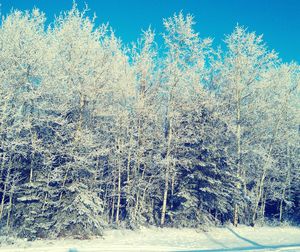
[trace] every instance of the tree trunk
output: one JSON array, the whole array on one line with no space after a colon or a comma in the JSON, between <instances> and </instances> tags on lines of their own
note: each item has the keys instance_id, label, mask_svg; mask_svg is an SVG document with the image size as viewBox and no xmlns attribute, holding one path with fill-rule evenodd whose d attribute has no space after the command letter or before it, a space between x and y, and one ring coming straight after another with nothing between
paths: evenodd
<instances>
[{"instance_id":1,"label":"tree trunk","mask_svg":"<svg viewBox=\"0 0 300 252\"><path fill-rule=\"evenodd\" d=\"M0 209L0 222L2 219L4 209L5 199L7 191L9 181L10 177L10 172L12 165L12 161L10 157L10 159L8 168L8 172L4 183L4 189L3 189L1 202Z\"/></svg>"},{"instance_id":2,"label":"tree trunk","mask_svg":"<svg viewBox=\"0 0 300 252\"><path fill-rule=\"evenodd\" d=\"M171 183L171 199L173 198L175 185L175 180L176 174L174 173L172 174ZM173 208L173 200L171 200L171 209ZM175 166L174 164L173 167Z\"/></svg>"},{"instance_id":3,"label":"tree trunk","mask_svg":"<svg viewBox=\"0 0 300 252\"><path fill-rule=\"evenodd\" d=\"M234 217L233 224L236 228L238 224L238 206L239 205L235 204L234 209Z\"/></svg>"},{"instance_id":4,"label":"tree trunk","mask_svg":"<svg viewBox=\"0 0 300 252\"><path fill-rule=\"evenodd\" d=\"M267 159L265 164L263 168L262 177L261 175L260 181L258 187L258 192L255 203L252 218L253 225L254 224L257 216L258 207L262 197L264 188L264 182L267 174L268 166L271 161L271 156L273 147L277 133L279 125L280 120L277 120L276 128L275 131L274 136L270 144L269 149L267 155Z\"/></svg>"},{"instance_id":5,"label":"tree trunk","mask_svg":"<svg viewBox=\"0 0 300 252\"><path fill-rule=\"evenodd\" d=\"M237 87L236 93L237 111L236 117L237 123L236 133L237 137L237 176L240 180L241 178L241 127L240 123L241 119L241 96L240 92ZM238 225L239 216L238 205L239 204L235 203L234 208L234 214L233 225L236 226ZM239 181L237 185L237 190L240 190L241 186Z\"/></svg>"},{"instance_id":6,"label":"tree trunk","mask_svg":"<svg viewBox=\"0 0 300 252\"><path fill-rule=\"evenodd\" d=\"M261 214L261 216L264 223L265 215L265 209L266 205L267 193L265 192L262 198Z\"/></svg>"},{"instance_id":7,"label":"tree trunk","mask_svg":"<svg viewBox=\"0 0 300 252\"><path fill-rule=\"evenodd\" d=\"M7 155L5 151L2 155L1 166L1 172L0 177L2 180L4 169L5 164L6 156Z\"/></svg>"},{"instance_id":8,"label":"tree trunk","mask_svg":"<svg viewBox=\"0 0 300 252\"><path fill-rule=\"evenodd\" d=\"M286 191L290 182L291 165L290 164L290 155L289 146L287 146L287 167L288 169L285 182L284 187L282 191L282 194L280 202L279 217L279 221L282 222L283 212L283 204L285 199Z\"/></svg>"},{"instance_id":9,"label":"tree trunk","mask_svg":"<svg viewBox=\"0 0 300 252\"><path fill-rule=\"evenodd\" d=\"M130 134L129 148L127 158L126 177L126 203L127 207L130 207L129 203L130 193L131 192L130 187L130 169L132 150L132 146L133 134Z\"/></svg>"},{"instance_id":10,"label":"tree trunk","mask_svg":"<svg viewBox=\"0 0 300 252\"><path fill-rule=\"evenodd\" d=\"M10 218L12 210L12 199L14 191L14 185L12 185L12 187L10 191L9 198L8 212L7 216L6 227L8 228L9 226Z\"/></svg>"},{"instance_id":11,"label":"tree trunk","mask_svg":"<svg viewBox=\"0 0 300 252\"><path fill-rule=\"evenodd\" d=\"M170 155L171 149L172 133L172 119L170 119L169 126L168 139L167 148L166 159L167 163L165 172L165 176L163 198L163 203L161 213L161 219L160 223L162 227L163 226L165 222L165 218L167 205L167 201L169 185L169 181L170 165Z\"/></svg>"},{"instance_id":12,"label":"tree trunk","mask_svg":"<svg viewBox=\"0 0 300 252\"><path fill-rule=\"evenodd\" d=\"M168 189L169 183L168 184L169 176L169 169L167 166L165 177L165 182L163 198L163 202L161 214L161 223L160 221L161 226L163 226L165 222L165 218L167 202Z\"/></svg>"},{"instance_id":13,"label":"tree trunk","mask_svg":"<svg viewBox=\"0 0 300 252\"><path fill-rule=\"evenodd\" d=\"M121 194L121 166L119 163L118 174L118 181L117 196L117 202L116 217L116 222L118 225L119 221L120 208Z\"/></svg>"},{"instance_id":14,"label":"tree trunk","mask_svg":"<svg viewBox=\"0 0 300 252\"><path fill-rule=\"evenodd\" d=\"M112 182L114 182L113 193L112 200L111 215L111 220L112 224L114 220L115 204L115 180Z\"/></svg>"},{"instance_id":15,"label":"tree trunk","mask_svg":"<svg viewBox=\"0 0 300 252\"><path fill-rule=\"evenodd\" d=\"M34 162L35 146L36 136L34 132L33 133L31 128L30 130L31 134L31 139L32 151L30 157L30 170L29 179L29 183L31 183L33 179L33 176Z\"/></svg>"},{"instance_id":16,"label":"tree trunk","mask_svg":"<svg viewBox=\"0 0 300 252\"><path fill-rule=\"evenodd\" d=\"M31 155L30 166L30 170L29 179L29 183L31 183L33 178L33 154Z\"/></svg>"}]
</instances>

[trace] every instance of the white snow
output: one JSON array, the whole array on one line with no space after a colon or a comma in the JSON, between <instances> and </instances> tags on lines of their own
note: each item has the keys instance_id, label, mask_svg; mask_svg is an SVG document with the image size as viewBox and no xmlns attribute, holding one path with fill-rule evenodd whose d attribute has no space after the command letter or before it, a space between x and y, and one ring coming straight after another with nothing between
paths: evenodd
<instances>
[{"instance_id":1,"label":"white snow","mask_svg":"<svg viewBox=\"0 0 300 252\"><path fill-rule=\"evenodd\" d=\"M123 230L109 230L105 232L103 238L96 238L89 240L75 240L71 239L51 240L40 240L32 242L26 242L16 241L16 245L0 245L0 252L68 252L70 248L76 248L78 252L115 251L203 251L285 251L300 251L300 228L292 227L256 227L254 228L241 226L237 228L230 227L226 228L211 228L208 232L192 229L152 228L143 228L137 231Z\"/></svg>"}]
</instances>

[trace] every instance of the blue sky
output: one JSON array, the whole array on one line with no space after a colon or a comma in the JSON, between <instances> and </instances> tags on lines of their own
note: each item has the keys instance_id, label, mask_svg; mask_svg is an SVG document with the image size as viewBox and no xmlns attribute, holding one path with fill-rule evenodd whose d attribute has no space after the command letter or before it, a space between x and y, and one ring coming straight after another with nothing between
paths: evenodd
<instances>
[{"instance_id":1,"label":"blue sky","mask_svg":"<svg viewBox=\"0 0 300 252\"><path fill-rule=\"evenodd\" d=\"M91 10L91 15L95 12L97 15L97 23L109 22L118 36L120 36L125 43L136 40L141 33L141 29L146 29L150 25L155 29L158 34L162 32L162 19L171 16L174 12L178 12L181 10L185 13L192 13L195 17L196 23L196 29L202 37L213 37L215 45L221 44L225 34L230 34L237 23L246 27L251 31L255 31L259 34L264 34L264 39L270 49L277 51L283 60L288 62L294 60L300 63L300 0L104 0L106 1L98 0L77 0L79 8L83 8L86 2ZM70 9L72 5L72 0L8 0L0 0L2 14L7 14L12 8L24 10L31 9L35 6L45 12L49 21L52 21L55 14L59 14L60 11Z\"/></svg>"}]
</instances>

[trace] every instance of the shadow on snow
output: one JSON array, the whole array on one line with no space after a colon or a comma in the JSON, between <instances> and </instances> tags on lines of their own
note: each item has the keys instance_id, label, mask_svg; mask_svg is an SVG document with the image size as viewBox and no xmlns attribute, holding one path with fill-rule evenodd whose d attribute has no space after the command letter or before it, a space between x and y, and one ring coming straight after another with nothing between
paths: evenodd
<instances>
[{"instance_id":1,"label":"shadow on snow","mask_svg":"<svg viewBox=\"0 0 300 252\"><path fill-rule=\"evenodd\" d=\"M269 249L293 248L300 247L300 243L296 244L291 244L271 245L263 245L256 242L243 237L236 232L230 228L226 228L239 239L251 244L253 246L240 247L230 248L226 246L222 243L213 238L209 233L205 233L206 237L210 240L214 242L214 243L222 246L224 248L214 249L206 249L184 250L187 252L215 252L244 251L260 250Z\"/></svg>"}]
</instances>

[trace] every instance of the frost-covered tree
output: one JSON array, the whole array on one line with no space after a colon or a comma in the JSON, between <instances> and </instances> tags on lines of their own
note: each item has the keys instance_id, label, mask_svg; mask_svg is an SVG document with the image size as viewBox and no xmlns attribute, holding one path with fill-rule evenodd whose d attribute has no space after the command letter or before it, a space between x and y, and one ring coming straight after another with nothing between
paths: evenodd
<instances>
[{"instance_id":1,"label":"frost-covered tree","mask_svg":"<svg viewBox=\"0 0 300 252\"><path fill-rule=\"evenodd\" d=\"M132 105L132 111L130 114L131 118L129 128L129 140L130 146L128 150L126 184L126 192L127 196L126 209L128 219L130 226L143 223L149 222L153 224L157 221L153 215L154 204L159 203L156 195L160 189L157 185L159 170L159 163L161 159L161 140L163 137L161 111L160 83L158 71L156 63L157 57L157 49L154 40L155 33L150 29L144 31L141 38L138 42L133 44L131 52L132 63L132 67L135 77L135 96Z\"/></svg>"},{"instance_id":2,"label":"frost-covered tree","mask_svg":"<svg viewBox=\"0 0 300 252\"><path fill-rule=\"evenodd\" d=\"M253 129L261 127L261 122L262 118L258 111L265 111L264 103L259 98L261 93L265 92L264 83L268 77L267 72L276 66L277 60L276 53L268 51L262 40L262 36L258 36L254 33L249 32L242 27L237 26L232 34L226 37L225 41L227 48L222 59L216 61L215 68L216 74L213 80L215 86L216 86L222 100L222 109L229 125L234 128L235 135L235 139L228 147L232 148L232 160L235 164L237 177L240 181L236 186L244 196L246 205L250 205L247 201L249 198L248 192L250 188L248 178L258 166L263 166L261 157L262 151L266 150L266 146L261 146L259 140L264 136ZM242 207L243 203L236 201L234 209L234 225L237 225L239 217L239 206ZM255 149L255 142L259 145ZM240 211L242 215L243 210ZM253 141L258 140L258 142Z\"/></svg>"},{"instance_id":3,"label":"frost-covered tree","mask_svg":"<svg viewBox=\"0 0 300 252\"><path fill-rule=\"evenodd\" d=\"M31 13L27 12L23 13L18 11L13 12L2 20L0 33L1 41L1 93L2 97L1 116L1 138L2 160L1 176L3 189L1 197L1 207L0 214L1 218L6 216L6 226L14 225L23 226L25 222L24 218L14 219L20 212L27 218L29 223L32 218L29 210L20 208L21 203L26 200L31 201L35 188L32 187L36 177L42 166L37 162L40 158L39 153L39 141L37 136L40 123L38 119L39 115L38 102L41 96L39 85L41 80L45 74L44 69L45 64L43 58L46 48L44 28L44 15L35 9ZM22 181L22 184L15 185L18 181ZM28 197L25 197L24 190L28 193Z\"/></svg>"},{"instance_id":4,"label":"frost-covered tree","mask_svg":"<svg viewBox=\"0 0 300 252\"><path fill-rule=\"evenodd\" d=\"M71 10L60 14L49 27L45 28L45 15L36 9L24 12L14 11L1 19L0 34L0 229L26 238L69 236L83 238L102 233L103 228L124 226L134 228L141 225L184 226L194 227L209 224L218 224L227 222L252 224L265 219L295 221L299 218L299 77L299 64L282 64L273 51L269 52L261 37L239 26L225 39L226 47L224 52L213 50L211 39L202 39L194 29L193 16L180 13L164 20L163 46L156 45L154 33L151 29L146 30L137 42L125 47L108 25L95 26L95 17L89 17L87 9L79 12L75 3Z\"/></svg>"},{"instance_id":5,"label":"frost-covered tree","mask_svg":"<svg viewBox=\"0 0 300 252\"><path fill-rule=\"evenodd\" d=\"M299 109L297 106L297 101L299 98L299 67L295 64L282 64L279 68L268 73L271 77L265 85L268 87L263 95L263 99L265 103L261 127L265 137L261 140L262 144L269 146L269 156L260 170L258 170L256 186L256 196L253 217L253 222L257 216L263 218L269 207L277 208L276 205L278 205L278 209L272 213L275 217L278 213L278 218L281 222L284 215L293 209L293 197L295 188L293 181L297 180L296 175L299 171L296 157L299 150L298 146L299 138ZM261 208L261 214L257 211Z\"/></svg>"}]
</instances>

